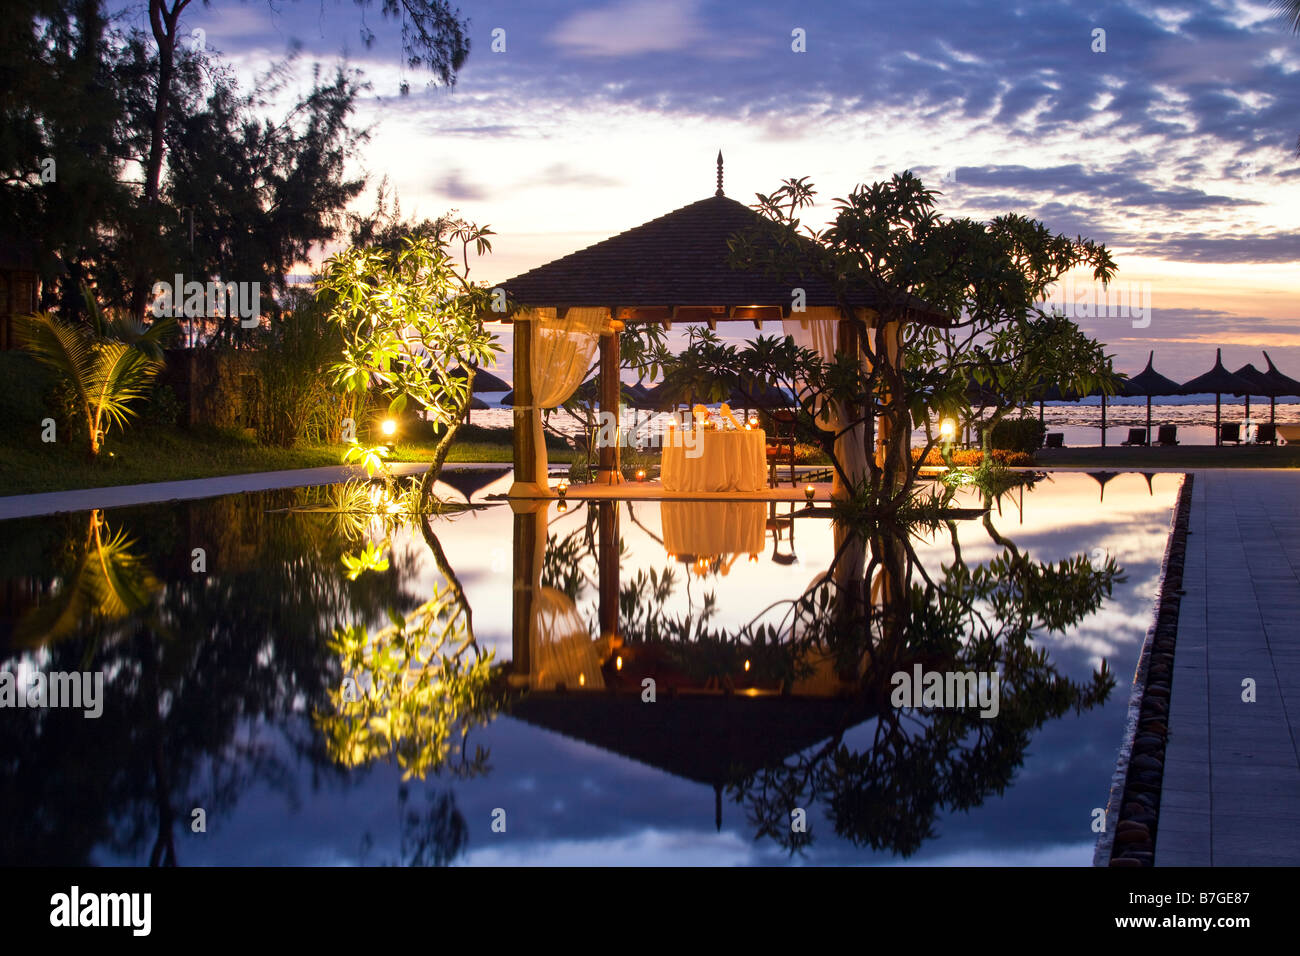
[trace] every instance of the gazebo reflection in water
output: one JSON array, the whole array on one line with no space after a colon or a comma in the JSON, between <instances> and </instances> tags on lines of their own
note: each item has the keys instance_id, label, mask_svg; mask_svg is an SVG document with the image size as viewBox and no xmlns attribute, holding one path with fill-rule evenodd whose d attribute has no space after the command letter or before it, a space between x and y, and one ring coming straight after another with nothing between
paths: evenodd
<instances>
[{"instance_id":1,"label":"gazebo reflection in water","mask_svg":"<svg viewBox=\"0 0 1300 956\"><path fill-rule=\"evenodd\" d=\"M620 588L621 525L629 503L612 500L584 502L594 535L598 581L597 620L594 628L564 589L543 583L553 502L513 500L513 656L508 679L522 693L510 709L513 717L714 788L716 824L720 825L722 789L873 716L876 711L860 692L867 659L865 641L856 667L842 669L829 654L800 653L801 676L781 678L758 666L758 658L782 652L771 645L755 649L753 666L743 643L720 649L716 640L699 640L699 634L661 634L657 640L626 641L619 614L633 612ZM768 532L793 539L794 513L772 522L773 502L661 501L664 561L699 576L727 573L735 562L744 567L765 548ZM847 560L835 574L850 578L864 574L861 561Z\"/></svg>"}]
</instances>

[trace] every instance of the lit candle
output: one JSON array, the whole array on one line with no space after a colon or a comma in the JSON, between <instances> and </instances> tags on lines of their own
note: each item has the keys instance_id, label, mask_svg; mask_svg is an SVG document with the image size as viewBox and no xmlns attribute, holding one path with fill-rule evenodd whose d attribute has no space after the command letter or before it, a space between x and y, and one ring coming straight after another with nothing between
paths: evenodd
<instances>
[{"instance_id":1,"label":"lit candle","mask_svg":"<svg viewBox=\"0 0 1300 956\"><path fill-rule=\"evenodd\" d=\"M646 473L644 469L638 469L636 472L636 480L639 482L644 482L646 477Z\"/></svg>"},{"instance_id":2,"label":"lit candle","mask_svg":"<svg viewBox=\"0 0 1300 956\"><path fill-rule=\"evenodd\" d=\"M805 496L808 502L812 502L815 494L815 487L811 484L807 484L804 489Z\"/></svg>"}]
</instances>

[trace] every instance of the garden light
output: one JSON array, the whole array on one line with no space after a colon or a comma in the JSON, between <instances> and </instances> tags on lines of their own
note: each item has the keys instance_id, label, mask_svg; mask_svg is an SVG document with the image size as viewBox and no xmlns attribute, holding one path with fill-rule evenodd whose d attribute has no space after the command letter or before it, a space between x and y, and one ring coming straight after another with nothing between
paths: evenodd
<instances>
[{"instance_id":1,"label":"garden light","mask_svg":"<svg viewBox=\"0 0 1300 956\"><path fill-rule=\"evenodd\" d=\"M956 432L956 422L951 418L945 418L941 421L940 428L940 436L944 441L949 442L954 440Z\"/></svg>"},{"instance_id":2,"label":"garden light","mask_svg":"<svg viewBox=\"0 0 1300 956\"><path fill-rule=\"evenodd\" d=\"M392 438L397 433L397 422L391 418L387 418L382 422L381 431L386 438Z\"/></svg>"}]
</instances>

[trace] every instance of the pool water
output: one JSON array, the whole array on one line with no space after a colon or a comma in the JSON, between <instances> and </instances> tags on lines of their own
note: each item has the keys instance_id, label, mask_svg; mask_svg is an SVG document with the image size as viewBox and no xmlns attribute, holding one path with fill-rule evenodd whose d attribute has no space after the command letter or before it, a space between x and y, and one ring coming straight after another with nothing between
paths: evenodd
<instances>
[{"instance_id":1,"label":"pool water","mask_svg":"<svg viewBox=\"0 0 1300 956\"><path fill-rule=\"evenodd\" d=\"M986 764L912 746L900 760L879 748L884 718L842 696L852 676L825 665L784 683L771 675L783 657L727 640L764 621L780 632L783 608L821 582L842 541L830 520L790 503L567 503L521 514L494 497L509 488L509 473L462 474L437 491L482 508L429 520L427 529L360 521L387 561L348 579L341 556L361 553L356 519L316 510L326 491L301 489L6 522L0 569L0 669L13 673L102 672L102 714L93 719L70 707L0 709L0 863L240 865L475 864L1090 864L1094 845L1093 812L1106 803L1133 675L1150 619L1180 475L1060 473L1003 497L990 516L996 530L1037 561L1114 557L1125 573L1101 606L1060 634L1035 630L1035 642L1062 676L1085 684L1104 658L1118 682L1102 703L1008 731L1021 743ZM446 590L450 570L471 610L475 649L510 685L510 694L453 729L427 772L405 775L396 757L340 753L322 716L339 707L340 654L328 641L338 627L379 631ZM988 562L1001 551L977 519L955 524L967 566ZM953 556L946 534L913 539L920 566L936 577ZM652 634L675 636L658 659L636 643ZM800 811L800 839L768 831ZM646 703L640 677L656 673L660 697ZM737 650L755 669L715 663ZM796 787L799 773L821 783Z\"/></svg>"}]
</instances>

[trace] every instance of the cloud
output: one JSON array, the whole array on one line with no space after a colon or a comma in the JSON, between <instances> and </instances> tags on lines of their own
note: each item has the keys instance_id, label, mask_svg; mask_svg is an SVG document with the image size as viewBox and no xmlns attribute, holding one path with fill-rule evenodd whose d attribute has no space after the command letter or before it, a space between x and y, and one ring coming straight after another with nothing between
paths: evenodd
<instances>
[{"instance_id":1,"label":"cloud","mask_svg":"<svg viewBox=\"0 0 1300 956\"><path fill-rule=\"evenodd\" d=\"M520 183L520 188L527 188L539 186L548 187L558 187L579 186L585 188L602 188L624 185L621 181L596 172L583 170L562 162L552 164L532 177Z\"/></svg>"},{"instance_id":2,"label":"cloud","mask_svg":"<svg viewBox=\"0 0 1300 956\"><path fill-rule=\"evenodd\" d=\"M628 0L604 8L577 13L561 24L549 36L550 41L573 55L588 57L620 57L651 53L676 52L703 44L705 30L697 17L693 0Z\"/></svg>"},{"instance_id":3,"label":"cloud","mask_svg":"<svg viewBox=\"0 0 1300 956\"><path fill-rule=\"evenodd\" d=\"M1300 233L1268 233L1249 235L1208 234L1199 232L1182 234L1153 234L1137 242L1136 251L1160 256L1164 258L1196 262L1237 263L1283 263L1300 261Z\"/></svg>"},{"instance_id":4,"label":"cloud","mask_svg":"<svg viewBox=\"0 0 1300 956\"><path fill-rule=\"evenodd\" d=\"M474 201L486 199L488 195L486 190L480 186L465 180L463 171L459 169L453 169L434 183L434 188L437 193L452 200L467 200Z\"/></svg>"}]
</instances>

